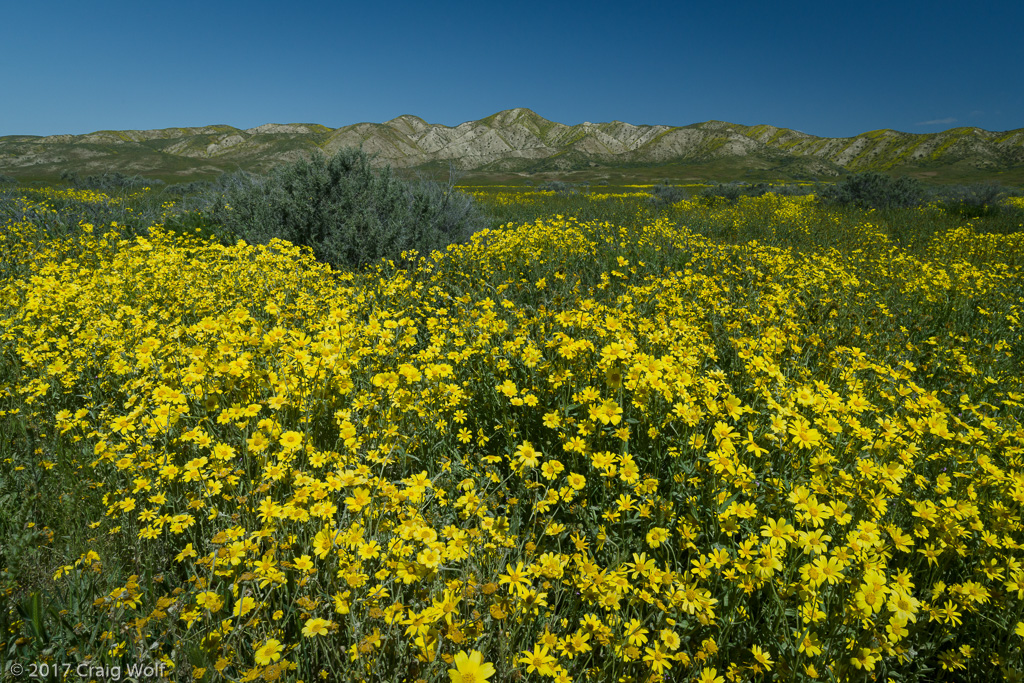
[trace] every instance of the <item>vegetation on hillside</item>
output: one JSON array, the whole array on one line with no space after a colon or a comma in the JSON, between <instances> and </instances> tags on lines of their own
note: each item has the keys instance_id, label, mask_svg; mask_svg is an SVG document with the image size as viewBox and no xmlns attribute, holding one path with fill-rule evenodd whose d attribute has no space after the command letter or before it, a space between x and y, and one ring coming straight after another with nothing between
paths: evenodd
<instances>
[{"instance_id":1,"label":"vegetation on hillside","mask_svg":"<svg viewBox=\"0 0 1024 683\"><path fill-rule=\"evenodd\" d=\"M262 173L301 154L312 154L352 144L388 151L393 166L424 172L447 165L453 154L475 175L474 182L524 181L523 174L552 181L631 183L655 183L662 179L692 180L793 181L836 178L846 173L869 171L914 175L950 183L998 181L1008 184L1024 184L1024 129L996 133L968 126L924 135L881 129L846 138L823 138L788 129L710 121L683 126L634 126L617 122L564 126L519 107L453 128L406 116L386 123L362 123L335 129L309 124L273 125L246 130L225 126L138 131L102 131L78 136L0 136L0 171L27 181L55 182L60 174L74 172L87 176L103 169L154 176L170 183L215 179L218 174L239 170Z\"/></svg>"}]
</instances>

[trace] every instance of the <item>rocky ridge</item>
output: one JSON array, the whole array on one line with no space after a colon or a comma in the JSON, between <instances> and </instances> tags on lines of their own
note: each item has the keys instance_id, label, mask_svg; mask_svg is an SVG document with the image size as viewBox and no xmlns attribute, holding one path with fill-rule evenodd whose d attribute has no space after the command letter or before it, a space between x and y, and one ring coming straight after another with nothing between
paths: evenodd
<instances>
[{"instance_id":1,"label":"rocky ridge","mask_svg":"<svg viewBox=\"0 0 1024 683\"><path fill-rule=\"evenodd\" d=\"M360 123L334 129L317 124L266 124L244 130L222 125L154 130L100 131L83 135L19 136L0 137L0 173L19 175L58 173L66 167L88 173L109 170L144 174L187 175L198 171L208 173L243 168L260 171L319 150L329 154L343 147L358 146L377 157L377 163L404 169L452 163L466 171L493 172L534 172L628 165L697 164L729 159L763 168L787 168L805 175L832 176L848 171L906 169L953 165L990 171L1024 166L1024 129L997 133L976 128L956 128L939 133L913 134L890 130L872 131L848 138L825 138L771 125L744 126L716 120L683 126L629 124L619 121L566 125L545 119L529 109L516 108L452 127L429 123L414 115L403 115L383 123Z\"/></svg>"}]
</instances>

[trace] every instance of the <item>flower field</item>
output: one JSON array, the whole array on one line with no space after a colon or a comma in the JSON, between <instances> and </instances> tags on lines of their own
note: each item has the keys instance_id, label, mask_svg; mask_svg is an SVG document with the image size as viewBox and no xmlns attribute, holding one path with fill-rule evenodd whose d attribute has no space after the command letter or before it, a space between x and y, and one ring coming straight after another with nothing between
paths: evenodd
<instances>
[{"instance_id":1,"label":"flower field","mask_svg":"<svg viewBox=\"0 0 1024 683\"><path fill-rule=\"evenodd\" d=\"M811 198L766 195L729 204L692 200L616 223L547 213L477 233L468 243L361 272L335 272L290 243L227 246L155 225L137 236L116 225L83 224L76 233L43 239L35 222L8 220L0 234L6 276L0 281L0 662L161 664L170 680L528 681L1019 680L1024 673L1024 232L988 233L982 220L933 233L909 246L870 213L821 208ZM530 212L531 195L478 192L480 201ZM630 192L595 203L620 203L625 217L640 200Z\"/></svg>"}]
</instances>

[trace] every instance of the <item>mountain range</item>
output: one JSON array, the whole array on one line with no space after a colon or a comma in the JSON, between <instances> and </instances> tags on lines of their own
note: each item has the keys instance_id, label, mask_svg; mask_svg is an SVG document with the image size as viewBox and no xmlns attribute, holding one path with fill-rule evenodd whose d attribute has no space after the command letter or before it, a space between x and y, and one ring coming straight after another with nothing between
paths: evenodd
<instances>
[{"instance_id":1,"label":"mountain range","mask_svg":"<svg viewBox=\"0 0 1024 683\"><path fill-rule=\"evenodd\" d=\"M359 123L334 129L318 124L267 124L244 130L225 125L151 130L100 131L87 134L39 136L12 135L0 137L0 172L24 180L54 178L67 169L83 174L114 171L160 178L170 182L207 177L238 169L262 171L318 150L329 154L342 147L359 146L376 156L376 163L413 171L437 171L453 165L476 180L498 181L532 176L574 179L652 180L658 178L685 180L788 179L830 178L849 172L873 170L941 179L998 179L1010 183L1024 183L1024 128L999 133L966 126L937 133L916 134L884 129L844 138L828 138L770 125L746 126L716 120L682 126L630 124L618 121L569 125L549 121L529 109L515 108L452 127L429 123L414 115L404 115L383 123Z\"/></svg>"}]
</instances>

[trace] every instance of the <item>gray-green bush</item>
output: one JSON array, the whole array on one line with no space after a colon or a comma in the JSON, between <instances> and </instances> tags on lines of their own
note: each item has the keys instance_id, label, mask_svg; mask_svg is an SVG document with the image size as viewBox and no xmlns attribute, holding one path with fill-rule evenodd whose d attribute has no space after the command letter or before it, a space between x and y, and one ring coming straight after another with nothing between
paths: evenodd
<instances>
[{"instance_id":1,"label":"gray-green bush","mask_svg":"<svg viewBox=\"0 0 1024 683\"><path fill-rule=\"evenodd\" d=\"M550 191L560 195L578 194L581 190L580 186L560 180L547 181L536 186L536 191Z\"/></svg>"},{"instance_id":2,"label":"gray-green bush","mask_svg":"<svg viewBox=\"0 0 1024 683\"><path fill-rule=\"evenodd\" d=\"M1000 214L1005 208L1001 203L1007 196L1016 196L1018 192L997 183L989 183L959 184L939 188L934 191L934 199L943 206L946 210L957 213L968 218L972 218Z\"/></svg>"},{"instance_id":3,"label":"gray-green bush","mask_svg":"<svg viewBox=\"0 0 1024 683\"><path fill-rule=\"evenodd\" d=\"M925 187L920 181L906 176L894 177L878 172L865 172L848 175L833 185L827 186L817 196L822 203L871 209L907 208L921 205L925 199Z\"/></svg>"},{"instance_id":4,"label":"gray-green bush","mask_svg":"<svg viewBox=\"0 0 1024 683\"><path fill-rule=\"evenodd\" d=\"M661 205L667 205L674 204L682 200L687 199L689 195L685 189L681 187L663 182L651 188L651 200L654 204Z\"/></svg>"},{"instance_id":5,"label":"gray-green bush","mask_svg":"<svg viewBox=\"0 0 1024 683\"><path fill-rule=\"evenodd\" d=\"M744 195L744 186L738 183L734 182L725 184L717 183L705 188L700 193L700 197L713 201L725 201L734 202Z\"/></svg>"},{"instance_id":6,"label":"gray-green bush","mask_svg":"<svg viewBox=\"0 0 1024 683\"><path fill-rule=\"evenodd\" d=\"M372 158L360 149L343 149L329 159L321 153L272 170L266 177L241 172L222 177L195 208L203 210L213 222L222 225L227 238L241 238L258 245L277 238L311 248L316 258L337 268L357 268L384 258L399 261L403 252L414 250L423 254L464 240L487 223L472 198L454 189L454 177L446 184L423 180L405 181L394 176L389 166L378 170L371 166Z\"/></svg>"},{"instance_id":7,"label":"gray-green bush","mask_svg":"<svg viewBox=\"0 0 1024 683\"><path fill-rule=\"evenodd\" d=\"M75 171L65 170L60 175L61 180L78 189L87 189L105 192L124 190L128 191L141 189L145 187L157 187L165 184L163 180L148 178L138 175L129 176L121 172L106 172L96 175L81 176Z\"/></svg>"},{"instance_id":8,"label":"gray-green bush","mask_svg":"<svg viewBox=\"0 0 1024 683\"><path fill-rule=\"evenodd\" d=\"M728 183L717 183L704 188L698 196L709 200L713 203L722 201L735 202L741 197L759 197L769 193L787 196L805 195L816 191L813 186L799 185L775 184L765 182L749 183L735 181Z\"/></svg>"}]
</instances>

